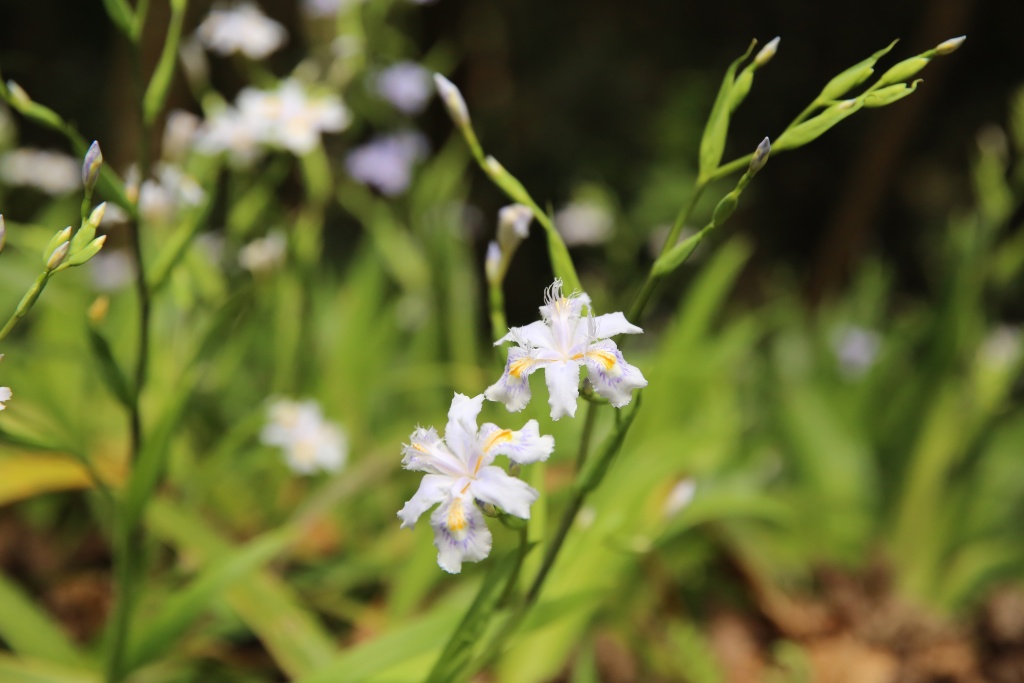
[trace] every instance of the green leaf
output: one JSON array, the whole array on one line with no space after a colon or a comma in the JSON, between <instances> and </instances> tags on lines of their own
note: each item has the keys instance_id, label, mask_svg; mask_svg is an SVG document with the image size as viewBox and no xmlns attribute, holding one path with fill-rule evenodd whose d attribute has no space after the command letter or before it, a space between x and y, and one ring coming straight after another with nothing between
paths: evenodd
<instances>
[{"instance_id":1,"label":"green leaf","mask_svg":"<svg viewBox=\"0 0 1024 683\"><path fill-rule=\"evenodd\" d=\"M0 637L8 647L16 653L71 666L82 667L84 657L72 643L59 625L12 581L0 573L0 603L3 607L0 611Z\"/></svg>"},{"instance_id":2,"label":"green leaf","mask_svg":"<svg viewBox=\"0 0 1024 683\"><path fill-rule=\"evenodd\" d=\"M700 145L699 162L699 178L706 178L717 169L723 155L728 131L730 116L730 108L735 80L736 71L741 63L748 58L758 41L754 40L750 44L746 52L739 58L733 61L728 68L724 77L704 130Z\"/></svg>"},{"instance_id":3,"label":"green leaf","mask_svg":"<svg viewBox=\"0 0 1024 683\"><path fill-rule=\"evenodd\" d=\"M839 122L857 112L864 104L862 99L844 101L827 108L816 116L787 130L775 140L772 146L774 152L797 148L807 144L818 138Z\"/></svg>"},{"instance_id":4,"label":"green leaf","mask_svg":"<svg viewBox=\"0 0 1024 683\"><path fill-rule=\"evenodd\" d=\"M334 641L320 624L314 614L302 608L292 590L276 576L264 569L254 575L236 582L225 594L227 602L243 621L260 639L276 662L289 677L298 678L309 675L329 664L335 656ZM176 506L166 499L156 498L147 509L147 525L153 534L178 548L179 552L187 552L199 562L207 562L231 550L231 544L216 533L199 517ZM335 683L338 679L327 679Z\"/></svg>"},{"instance_id":5,"label":"green leaf","mask_svg":"<svg viewBox=\"0 0 1024 683\"><path fill-rule=\"evenodd\" d=\"M182 32L183 23L187 6L187 0L171 0L171 15L166 39L158 62L146 90L143 101L143 109L145 122L150 125L157 117L163 109L172 80Z\"/></svg>"},{"instance_id":6,"label":"green leaf","mask_svg":"<svg viewBox=\"0 0 1024 683\"><path fill-rule=\"evenodd\" d=\"M209 608L213 601L234 584L243 580L279 553L294 539L297 529L289 526L265 534L217 559L183 590L174 594L162 605L158 614L141 626L141 633L130 643L124 671L130 671L159 657L172 647L179 638L200 615Z\"/></svg>"},{"instance_id":7,"label":"green leaf","mask_svg":"<svg viewBox=\"0 0 1024 683\"><path fill-rule=\"evenodd\" d=\"M911 83L901 83L882 88L867 94L863 97L865 107L870 108L882 107L891 104L908 96L915 91L922 79L918 79Z\"/></svg>"},{"instance_id":8,"label":"green leaf","mask_svg":"<svg viewBox=\"0 0 1024 683\"><path fill-rule=\"evenodd\" d=\"M116 27L126 35L130 40L133 36L134 12L125 0L103 0L104 6L109 17Z\"/></svg>"},{"instance_id":9,"label":"green leaf","mask_svg":"<svg viewBox=\"0 0 1024 683\"><path fill-rule=\"evenodd\" d=\"M100 683L100 678L98 674L84 671L79 667L73 669L53 663L24 658L15 657L5 653L0 653L0 680L4 683Z\"/></svg>"},{"instance_id":10,"label":"green leaf","mask_svg":"<svg viewBox=\"0 0 1024 683\"><path fill-rule=\"evenodd\" d=\"M99 367L101 375L107 386L123 405L130 408L133 404L134 396L127 379L115 358L107 340L100 331L90 324L88 328L88 336L91 349Z\"/></svg>"},{"instance_id":11,"label":"green leaf","mask_svg":"<svg viewBox=\"0 0 1024 683\"><path fill-rule=\"evenodd\" d=\"M519 552L510 552L493 564L478 592L476 597L457 628L451 636L426 681L428 683L448 683L461 678L473 657L473 649L487 625L505 592L509 579L515 573L521 559Z\"/></svg>"}]
</instances>

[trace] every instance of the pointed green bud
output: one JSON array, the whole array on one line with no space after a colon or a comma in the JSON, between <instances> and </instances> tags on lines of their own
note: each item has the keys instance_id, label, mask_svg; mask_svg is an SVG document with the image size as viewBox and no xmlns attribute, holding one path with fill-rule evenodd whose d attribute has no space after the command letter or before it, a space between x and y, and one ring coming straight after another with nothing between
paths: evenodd
<instances>
[{"instance_id":1,"label":"pointed green bud","mask_svg":"<svg viewBox=\"0 0 1024 683\"><path fill-rule=\"evenodd\" d=\"M26 91L16 82L12 80L7 80L7 86L8 94L12 105L16 107L24 107L32 104L32 100Z\"/></svg>"},{"instance_id":2,"label":"pointed green bud","mask_svg":"<svg viewBox=\"0 0 1024 683\"><path fill-rule=\"evenodd\" d=\"M5 221L2 214L0 214L0 252L2 252L6 244L6 226Z\"/></svg>"},{"instance_id":3,"label":"pointed green bud","mask_svg":"<svg viewBox=\"0 0 1024 683\"><path fill-rule=\"evenodd\" d=\"M889 85L905 82L917 74L930 62L930 58L920 56L916 56L897 63L882 75L875 87L882 88Z\"/></svg>"},{"instance_id":4,"label":"pointed green bud","mask_svg":"<svg viewBox=\"0 0 1024 683\"><path fill-rule=\"evenodd\" d=\"M899 83L879 89L870 93L863 98L865 108L873 108L882 107L893 103L909 95L915 91L922 79L918 79L909 84L905 83Z\"/></svg>"},{"instance_id":5,"label":"pointed green bud","mask_svg":"<svg viewBox=\"0 0 1024 683\"><path fill-rule=\"evenodd\" d=\"M529 227L533 219L533 213L529 206L519 203L504 206L499 212L497 238L502 251L510 256L522 241L529 236Z\"/></svg>"},{"instance_id":6,"label":"pointed green bud","mask_svg":"<svg viewBox=\"0 0 1024 683\"><path fill-rule=\"evenodd\" d=\"M64 262L59 264L59 270L63 270L67 268L81 265L87 262L101 250L108 236L104 235L93 240L83 248L77 252L72 254Z\"/></svg>"},{"instance_id":7,"label":"pointed green bud","mask_svg":"<svg viewBox=\"0 0 1024 683\"><path fill-rule=\"evenodd\" d=\"M761 170L767 162L771 150L771 146L769 138L765 137L758 146L754 153L749 166L749 174L752 176Z\"/></svg>"},{"instance_id":8,"label":"pointed green bud","mask_svg":"<svg viewBox=\"0 0 1024 683\"><path fill-rule=\"evenodd\" d=\"M822 103L828 103L841 97L870 78L874 71L873 67L879 59L890 51L898 41L896 39L886 47L876 52L866 59L845 70L830 80L819 95L816 101Z\"/></svg>"},{"instance_id":9,"label":"pointed green bud","mask_svg":"<svg viewBox=\"0 0 1024 683\"><path fill-rule=\"evenodd\" d=\"M48 262L55 250L63 243L67 243L71 236L72 228L69 226L55 234L47 244L43 251L42 258L43 256L44 263Z\"/></svg>"},{"instance_id":10,"label":"pointed green bud","mask_svg":"<svg viewBox=\"0 0 1024 683\"><path fill-rule=\"evenodd\" d=\"M760 68L767 64L775 56L780 40L780 36L777 36L764 46L755 57L754 62L755 68Z\"/></svg>"},{"instance_id":11,"label":"pointed green bud","mask_svg":"<svg viewBox=\"0 0 1024 683\"><path fill-rule=\"evenodd\" d=\"M735 190L723 197L715 208L712 221L715 226L722 225L734 212L738 204L739 193Z\"/></svg>"},{"instance_id":12,"label":"pointed green bud","mask_svg":"<svg viewBox=\"0 0 1024 683\"><path fill-rule=\"evenodd\" d=\"M749 56L756 44L756 40L751 42L745 53L731 63L724 76L701 138L699 153L699 178L705 182L718 167L724 152L731 112L743 101L751 86L753 67L748 67L737 77L737 69Z\"/></svg>"},{"instance_id":13,"label":"pointed green bud","mask_svg":"<svg viewBox=\"0 0 1024 683\"><path fill-rule=\"evenodd\" d=\"M966 39L966 35L961 35L961 36L949 39L936 46L933 51L935 55L939 55L941 56L948 55L956 51Z\"/></svg>"},{"instance_id":14,"label":"pointed green bud","mask_svg":"<svg viewBox=\"0 0 1024 683\"><path fill-rule=\"evenodd\" d=\"M63 262L68 253L70 245L68 242L62 242L50 255L46 262L45 267L47 271L52 271L59 267Z\"/></svg>"},{"instance_id":15,"label":"pointed green bud","mask_svg":"<svg viewBox=\"0 0 1024 683\"><path fill-rule=\"evenodd\" d=\"M106 208L106 202L102 202L94 208L87 220L87 222L95 227L99 226L104 216Z\"/></svg>"},{"instance_id":16,"label":"pointed green bud","mask_svg":"<svg viewBox=\"0 0 1024 683\"><path fill-rule=\"evenodd\" d=\"M454 123L461 128L469 125L470 119L467 105L459 89L449 80L439 73L434 73L434 80L437 91Z\"/></svg>"},{"instance_id":17,"label":"pointed green bud","mask_svg":"<svg viewBox=\"0 0 1024 683\"><path fill-rule=\"evenodd\" d=\"M485 258L485 273L488 283L495 286L501 282L503 274L503 258L502 251L499 245L495 240L489 242Z\"/></svg>"},{"instance_id":18,"label":"pointed green bud","mask_svg":"<svg viewBox=\"0 0 1024 683\"><path fill-rule=\"evenodd\" d=\"M103 161L103 156L98 141L93 141L85 155L82 167L82 180L86 191L90 196L95 187Z\"/></svg>"}]
</instances>

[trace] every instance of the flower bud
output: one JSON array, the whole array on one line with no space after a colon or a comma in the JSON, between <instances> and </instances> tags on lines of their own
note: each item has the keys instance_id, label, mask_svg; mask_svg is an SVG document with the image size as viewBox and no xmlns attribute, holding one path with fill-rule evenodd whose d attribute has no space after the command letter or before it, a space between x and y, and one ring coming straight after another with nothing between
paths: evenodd
<instances>
[{"instance_id":1,"label":"flower bud","mask_svg":"<svg viewBox=\"0 0 1024 683\"><path fill-rule=\"evenodd\" d=\"M99 295L87 309L87 318L90 324L95 327L100 325L105 319L109 310L110 301L108 296L104 295Z\"/></svg>"},{"instance_id":2,"label":"flower bud","mask_svg":"<svg viewBox=\"0 0 1024 683\"><path fill-rule=\"evenodd\" d=\"M16 107L21 107L30 105L33 102L27 92L16 82L12 80L8 80L6 85L12 105Z\"/></svg>"},{"instance_id":3,"label":"flower bud","mask_svg":"<svg viewBox=\"0 0 1024 683\"><path fill-rule=\"evenodd\" d=\"M66 257L70 247L69 243L65 241L58 246L50 255L46 263L46 270L51 271L59 267Z\"/></svg>"},{"instance_id":4,"label":"flower bud","mask_svg":"<svg viewBox=\"0 0 1024 683\"><path fill-rule=\"evenodd\" d=\"M777 36L764 46L755 57L754 62L755 68L763 67L766 64L775 56L781 37Z\"/></svg>"},{"instance_id":5,"label":"flower bud","mask_svg":"<svg viewBox=\"0 0 1024 683\"><path fill-rule=\"evenodd\" d=\"M881 87L904 82L911 78L923 69L930 62L930 58L919 56L915 56L897 63L882 75L876 87Z\"/></svg>"},{"instance_id":6,"label":"flower bud","mask_svg":"<svg viewBox=\"0 0 1024 683\"><path fill-rule=\"evenodd\" d=\"M758 146L754 153L749 166L749 173L752 176L761 170L767 162L771 150L771 146L769 138L765 137Z\"/></svg>"},{"instance_id":7,"label":"flower bud","mask_svg":"<svg viewBox=\"0 0 1024 683\"><path fill-rule=\"evenodd\" d=\"M949 39L941 43L933 49L936 55L948 55L956 51L965 40L967 36L964 35Z\"/></svg>"},{"instance_id":8,"label":"flower bud","mask_svg":"<svg viewBox=\"0 0 1024 683\"><path fill-rule=\"evenodd\" d=\"M441 74L435 73L434 80L437 90L450 116L455 124L460 127L469 126L470 120L467 106L459 89L450 81Z\"/></svg>"},{"instance_id":9,"label":"flower bud","mask_svg":"<svg viewBox=\"0 0 1024 683\"><path fill-rule=\"evenodd\" d=\"M503 252L510 255L529 234L529 226L533 218L532 210L527 205L517 203L503 207L499 212L499 221L497 234L499 243Z\"/></svg>"},{"instance_id":10,"label":"flower bud","mask_svg":"<svg viewBox=\"0 0 1024 683\"><path fill-rule=\"evenodd\" d=\"M106 208L106 202L102 202L94 208L87 220L92 226L97 227L100 225L104 216Z\"/></svg>"},{"instance_id":11,"label":"flower bud","mask_svg":"<svg viewBox=\"0 0 1024 683\"><path fill-rule=\"evenodd\" d=\"M98 141L93 141L85 155L82 167L82 180L87 194L91 194L94 189L99 176L100 169L103 163L103 156Z\"/></svg>"},{"instance_id":12,"label":"flower bud","mask_svg":"<svg viewBox=\"0 0 1024 683\"><path fill-rule=\"evenodd\" d=\"M734 212L738 204L738 193L734 190L723 197L715 208L713 215L713 221L716 226L722 225Z\"/></svg>"},{"instance_id":13,"label":"flower bud","mask_svg":"<svg viewBox=\"0 0 1024 683\"><path fill-rule=\"evenodd\" d=\"M6 228L5 221L2 214L0 214L0 252L2 252L6 244Z\"/></svg>"},{"instance_id":14,"label":"flower bud","mask_svg":"<svg viewBox=\"0 0 1024 683\"><path fill-rule=\"evenodd\" d=\"M488 283L492 284L496 284L500 282L502 274L502 251L498 243L493 240L489 242L485 260L485 273Z\"/></svg>"},{"instance_id":15,"label":"flower bud","mask_svg":"<svg viewBox=\"0 0 1024 683\"><path fill-rule=\"evenodd\" d=\"M62 244L66 244L71 236L72 228L69 226L55 234L47 244L42 253L44 264L48 262L57 248Z\"/></svg>"}]
</instances>

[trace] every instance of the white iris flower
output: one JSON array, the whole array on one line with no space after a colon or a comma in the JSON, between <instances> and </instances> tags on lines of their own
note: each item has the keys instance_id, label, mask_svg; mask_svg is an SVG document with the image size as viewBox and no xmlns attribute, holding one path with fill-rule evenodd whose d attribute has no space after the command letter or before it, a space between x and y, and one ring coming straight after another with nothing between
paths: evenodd
<instances>
[{"instance_id":1,"label":"white iris flower","mask_svg":"<svg viewBox=\"0 0 1024 683\"><path fill-rule=\"evenodd\" d=\"M537 420L530 420L520 431L513 431L488 423L478 429L476 421L485 396L470 397L455 393L450 409L443 439L431 428L417 428L410 437L410 443L403 446L403 465L406 469L425 472L418 490L398 513L404 528L412 528L423 513L439 503L429 520L434 531L439 566L449 573L460 573L463 561L476 562L488 557L493 537L476 502L489 503L516 517L530 519L530 505L538 498L538 492L520 479L510 476L502 468L491 465L497 455L505 455L514 463L525 464L547 460L554 448L553 436L540 436Z\"/></svg>"},{"instance_id":2,"label":"white iris flower","mask_svg":"<svg viewBox=\"0 0 1024 683\"><path fill-rule=\"evenodd\" d=\"M540 307L542 320L512 329L494 345L510 341L517 344L509 349L508 360L502 377L484 393L487 399L503 403L509 411L518 412L528 404L531 397L529 377L536 369L544 368L552 419L557 420L565 415L575 417L580 377L580 368L586 364L589 378L595 390L615 407L622 407L630 402L633 390L645 387L648 383L639 369L627 363L614 342L607 338L619 334L640 334L642 329L628 322L620 311L595 317L590 310L590 298L584 293L575 293L563 297L561 280L557 279L545 292L545 306ZM583 315L583 306L588 308L587 316Z\"/></svg>"}]
</instances>

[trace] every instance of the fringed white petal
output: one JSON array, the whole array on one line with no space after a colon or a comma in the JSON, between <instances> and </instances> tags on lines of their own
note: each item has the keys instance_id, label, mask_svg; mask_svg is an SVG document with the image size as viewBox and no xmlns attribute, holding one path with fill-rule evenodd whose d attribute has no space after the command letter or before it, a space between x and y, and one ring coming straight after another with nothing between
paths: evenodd
<instances>
[{"instance_id":1,"label":"fringed white petal","mask_svg":"<svg viewBox=\"0 0 1024 683\"><path fill-rule=\"evenodd\" d=\"M484 399L483 395L471 397L456 392L452 401L449 411L444 440L450 452L454 454L464 463L468 463L473 453L476 441L477 429L476 419L481 410Z\"/></svg>"},{"instance_id":2,"label":"fringed white petal","mask_svg":"<svg viewBox=\"0 0 1024 683\"><path fill-rule=\"evenodd\" d=\"M479 440L481 452L485 457L491 457L484 464L489 464L495 455L504 455L514 462L521 464L527 464L547 460L554 448L554 440L551 436L539 434L539 427L536 420L529 420L521 430L515 431L504 429L490 423L484 424L480 431Z\"/></svg>"},{"instance_id":3,"label":"fringed white petal","mask_svg":"<svg viewBox=\"0 0 1024 683\"><path fill-rule=\"evenodd\" d=\"M476 562L486 558L491 550L492 536L486 525L483 515L473 502L471 497L463 495L449 496L431 515L431 525L435 533L434 544L438 551L438 564L444 570L450 573L460 573L463 562Z\"/></svg>"},{"instance_id":4,"label":"fringed white petal","mask_svg":"<svg viewBox=\"0 0 1024 683\"><path fill-rule=\"evenodd\" d=\"M401 528L412 528L423 513L431 507L445 500L454 483L453 479L444 475L432 474L427 474L423 478L417 491L397 514L402 521Z\"/></svg>"},{"instance_id":5,"label":"fringed white petal","mask_svg":"<svg viewBox=\"0 0 1024 683\"><path fill-rule=\"evenodd\" d=\"M503 403L510 412L519 412L529 403L531 396L529 377L537 368L542 366L543 362L529 354L524 347L509 347L508 360L501 378L484 392L484 396L489 400Z\"/></svg>"},{"instance_id":6,"label":"fringed white petal","mask_svg":"<svg viewBox=\"0 0 1024 683\"><path fill-rule=\"evenodd\" d=\"M402 449L403 457L402 464L405 469L457 477L464 473L465 464L449 451L443 440L439 436L434 428L425 428L419 427L412 433L409 444L405 444Z\"/></svg>"},{"instance_id":7,"label":"fringed white petal","mask_svg":"<svg viewBox=\"0 0 1024 683\"><path fill-rule=\"evenodd\" d=\"M646 387L648 383L639 369L627 363L613 341L607 340L593 344L587 351L584 358L588 368L589 378L596 392L607 399L614 407L623 407L631 401L633 390Z\"/></svg>"},{"instance_id":8,"label":"fringed white petal","mask_svg":"<svg viewBox=\"0 0 1024 683\"><path fill-rule=\"evenodd\" d=\"M619 312L616 312L593 317L595 329L593 336L594 339L605 339L620 334L640 334L644 331L639 327L628 322L623 313Z\"/></svg>"},{"instance_id":9,"label":"fringed white petal","mask_svg":"<svg viewBox=\"0 0 1024 683\"><path fill-rule=\"evenodd\" d=\"M486 503L490 503L510 514L525 519L530 519L530 506L539 498L539 493L525 482L509 475L501 467L484 467L470 486L470 491L475 498Z\"/></svg>"},{"instance_id":10,"label":"fringed white petal","mask_svg":"<svg viewBox=\"0 0 1024 683\"><path fill-rule=\"evenodd\" d=\"M579 384L580 364L576 361L571 360L548 364L545 368L545 378L549 393L549 403L551 410L551 419L557 420L566 415L574 417L576 412Z\"/></svg>"}]
</instances>

